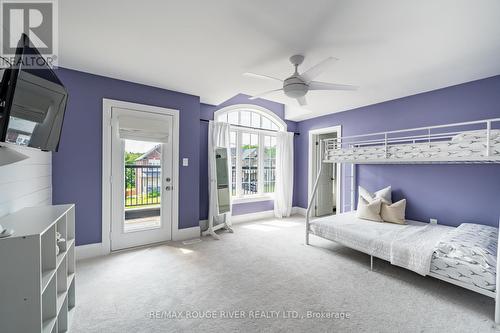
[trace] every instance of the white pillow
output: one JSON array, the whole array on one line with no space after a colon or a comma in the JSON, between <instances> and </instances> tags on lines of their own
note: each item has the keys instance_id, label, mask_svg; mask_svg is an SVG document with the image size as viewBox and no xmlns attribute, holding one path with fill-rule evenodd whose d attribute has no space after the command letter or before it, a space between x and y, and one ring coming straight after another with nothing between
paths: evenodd
<instances>
[{"instance_id":1,"label":"white pillow","mask_svg":"<svg viewBox=\"0 0 500 333\"><path fill-rule=\"evenodd\" d=\"M384 222L380 215L382 201L380 199L376 199L371 202L369 202L360 196L358 203L357 211L356 213L358 218L380 222Z\"/></svg>"},{"instance_id":2,"label":"white pillow","mask_svg":"<svg viewBox=\"0 0 500 333\"><path fill-rule=\"evenodd\" d=\"M367 202L371 202L375 200L375 199L379 199L383 202L389 204L393 203L392 202L392 191L391 186L381 189L372 194L367 190L361 186L358 187L359 198L364 198Z\"/></svg>"},{"instance_id":3,"label":"white pillow","mask_svg":"<svg viewBox=\"0 0 500 333\"><path fill-rule=\"evenodd\" d=\"M381 210L380 214L382 219L386 222L394 223L399 224L406 224L405 215L406 203L406 199L403 199L395 203L391 204L382 203Z\"/></svg>"}]
</instances>

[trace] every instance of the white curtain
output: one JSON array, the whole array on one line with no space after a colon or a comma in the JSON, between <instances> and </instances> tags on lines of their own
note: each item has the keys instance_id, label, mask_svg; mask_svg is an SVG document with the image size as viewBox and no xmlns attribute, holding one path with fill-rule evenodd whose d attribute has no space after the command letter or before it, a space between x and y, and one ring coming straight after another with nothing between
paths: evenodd
<instances>
[{"instance_id":1,"label":"white curtain","mask_svg":"<svg viewBox=\"0 0 500 333\"><path fill-rule=\"evenodd\" d=\"M293 144L294 134L289 132L277 132L277 139L276 162L276 181L274 205L274 210L275 216L279 218L290 216L292 208L293 184Z\"/></svg>"},{"instance_id":2,"label":"white curtain","mask_svg":"<svg viewBox=\"0 0 500 333\"><path fill-rule=\"evenodd\" d=\"M217 209L218 199L217 194L216 165L215 150L218 148L227 148L228 164L228 170L231 170L230 162L231 164L230 138L229 133L230 125L226 123L210 121L209 123L208 144L208 165L209 187L209 220L214 219L214 225L217 224L218 208ZM231 173L229 172L228 182L229 180L229 192L232 188L231 181ZM226 223L230 225L230 214L226 214Z\"/></svg>"}]
</instances>

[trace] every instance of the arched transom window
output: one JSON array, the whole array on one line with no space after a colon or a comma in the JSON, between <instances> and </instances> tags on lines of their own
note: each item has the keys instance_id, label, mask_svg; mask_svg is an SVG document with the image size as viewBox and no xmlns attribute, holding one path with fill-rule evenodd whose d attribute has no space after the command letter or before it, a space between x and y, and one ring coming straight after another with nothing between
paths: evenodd
<instances>
[{"instance_id":1,"label":"arched transom window","mask_svg":"<svg viewBox=\"0 0 500 333\"><path fill-rule=\"evenodd\" d=\"M227 122L233 125L230 132L232 176L232 196L236 199L264 198L269 197L275 192L276 163L276 132L286 130L286 123L272 112L264 108L245 105L238 105L221 109L215 113L215 120L221 122Z\"/></svg>"}]
</instances>

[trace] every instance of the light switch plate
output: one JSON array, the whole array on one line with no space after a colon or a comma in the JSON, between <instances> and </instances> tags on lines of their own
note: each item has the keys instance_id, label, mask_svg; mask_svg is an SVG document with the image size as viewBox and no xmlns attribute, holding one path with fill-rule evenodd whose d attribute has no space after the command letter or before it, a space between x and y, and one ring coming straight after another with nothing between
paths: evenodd
<instances>
[{"instance_id":1,"label":"light switch plate","mask_svg":"<svg viewBox=\"0 0 500 333\"><path fill-rule=\"evenodd\" d=\"M183 158L182 161L182 165L184 166L188 166L189 164L189 159L187 158Z\"/></svg>"}]
</instances>

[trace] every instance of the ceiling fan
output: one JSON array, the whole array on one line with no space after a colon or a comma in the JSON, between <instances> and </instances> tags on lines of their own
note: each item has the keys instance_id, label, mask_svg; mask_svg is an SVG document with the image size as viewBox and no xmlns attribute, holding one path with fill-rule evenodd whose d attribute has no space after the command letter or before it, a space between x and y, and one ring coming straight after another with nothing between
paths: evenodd
<instances>
[{"instance_id":1,"label":"ceiling fan","mask_svg":"<svg viewBox=\"0 0 500 333\"><path fill-rule=\"evenodd\" d=\"M327 67L337 59L333 57L329 57L309 69L300 75L298 72L298 66L303 63L304 55L294 55L290 58L290 62L295 66L295 72L289 77L284 80L270 76L252 73L243 73L247 76L278 81L282 83L284 87L269 91L250 97L250 99L260 98L268 94L279 91L283 91L288 96L296 99L301 106L308 105L305 96L309 90L357 90L356 86L323 82L315 81L312 80L328 68Z\"/></svg>"}]
</instances>

